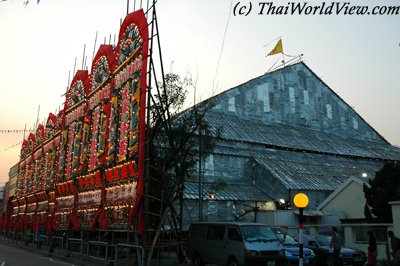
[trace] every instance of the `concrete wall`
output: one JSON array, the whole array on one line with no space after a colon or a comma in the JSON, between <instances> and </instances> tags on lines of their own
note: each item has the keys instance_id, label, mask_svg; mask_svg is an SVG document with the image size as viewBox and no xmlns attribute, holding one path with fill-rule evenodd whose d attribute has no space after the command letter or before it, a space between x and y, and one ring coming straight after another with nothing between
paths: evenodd
<instances>
[{"instance_id":1,"label":"concrete wall","mask_svg":"<svg viewBox=\"0 0 400 266\"><path fill-rule=\"evenodd\" d=\"M392 208L393 226L393 230L394 234L398 237L400 237L400 201L395 201L393 202L389 202Z\"/></svg>"},{"instance_id":2,"label":"concrete wall","mask_svg":"<svg viewBox=\"0 0 400 266\"><path fill-rule=\"evenodd\" d=\"M9 174L9 178L8 195L9 197L14 196L16 191L17 176L18 172L18 164L15 164L14 166L10 168Z\"/></svg>"},{"instance_id":3,"label":"concrete wall","mask_svg":"<svg viewBox=\"0 0 400 266\"><path fill-rule=\"evenodd\" d=\"M368 242L367 240L363 242L356 241L356 237L355 228L356 227L360 225L347 225L343 226L345 245L348 246L362 250L368 254ZM387 259L387 255L388 243L383 243L377 242L377 250L378 260L385 260ZM365 226L370 226L367 224L365 224ZM390 228L387 229L390 230Z\"/></svg>"},{"instance_id":4,"label":"concrete wall","mask_svg":"<svg viewBox=\"0 0 400 266\"><path fill-rule=\"evenodd\" d=\"M362 185L358 183L354 182L350 182L348 186L347 186L340 192L340 196L338 195L331 200L323 209L324 211L333 212L344 212L345 214L344 218L349 219L353 219L364 218L364 207L366 202L364 194Z\"/></svg>"}]
</instances>

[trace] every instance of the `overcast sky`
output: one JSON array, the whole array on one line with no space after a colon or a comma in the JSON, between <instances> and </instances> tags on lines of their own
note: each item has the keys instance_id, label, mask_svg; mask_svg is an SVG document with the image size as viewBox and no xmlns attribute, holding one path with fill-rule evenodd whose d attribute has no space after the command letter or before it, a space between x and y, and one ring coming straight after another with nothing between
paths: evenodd
<instances>
[{"instance_id":1,"label":"overcast sky","mask_svg":"<svg viewBox=\"0 0 400 266\"><path fill-rule=\"evenodd\" d=\"M392 144L400 145L400 124L398 104L400 97L400 15L359 16L355 15L285 15L259 14L259 1L252 1L252 10L247 16L236 13L244 2L233 0L158 0L157 10L164 65L167 72L171 70L183 76L188 72L198 77L197 90L197 99L204 99L264 74L280 56L265 56L273 47L278 37L282 37L284 52L290 55L304 54L304 62L331 88L374 128ZM22 0L0 1L0 130L14 130L33 129L39 113L39 122L43 123L51 112L55 113L62 105L69 78L72 79L75 60L77 69L81 69L85 43L86 64L90 70L93 53L103 41L114 43L114 36L118 35L120 22L126 16L127 0L41 0L39 4L32 0L25 7ZM7 181L9 168L18 162L23 133L5 133L0 131L0 185ZM391 5L399 1L361 1L349 0L350 6L363 5L372 2L381 5ZM284 8L289 1L273 1ZM314 5L322 5L322 0L307 1ZM94 49L96 30L98 34L97 45ZM133 11L134 1L130 1L130 11Z\"/></svg>"}]
</instances>

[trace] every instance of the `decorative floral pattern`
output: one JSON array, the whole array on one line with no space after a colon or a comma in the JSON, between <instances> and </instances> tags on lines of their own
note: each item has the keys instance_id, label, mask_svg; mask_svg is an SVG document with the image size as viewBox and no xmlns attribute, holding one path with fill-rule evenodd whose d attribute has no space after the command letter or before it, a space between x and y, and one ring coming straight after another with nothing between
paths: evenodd
<instances>
[{"instance_id":1,"label":"decorative floral pattern","mask_svg":"<svg viewBox=\"0 0 400 266\"><path fill-rule=\"evenodd\" d=\"M110 74L109 69L109 68L106 56L102 56L96 61L95 66L92 74L93 78L92 83L91 89L92 87L92 90L98 87L105 79L109 77Z\"/></svg>"},{"instance_id":2,"label":"decorative floral pattern","mask_svg":"<svg viewBox=\"0 0 400 266\"><path fill-rule=\"evenodd\" d=\"M120 38L116 50L109 46L103 47L96 58L90 79L87 71L78 70L67 93L64 108L56 115L49 115L46 126L39 126L35 134L30 134L27 140L23 141L18 169L16 199L13 204L13 224L24 223L19 228L26 228L27 222L38 225L45 222L56 229L58 225L68 225L70 220L79 227L79 221L89 226L101 213L102 228L107 228L107 223L116 224L129 223L134 215L131 211L142 191L138 192L137 187L143 175L144 149L140 155L142 159L139 169L139 136L140 124L145 122L143 113L139 118L139 112L145 103L146 75L148 44L147 22L142 9L128 16L121 27Z\"/></svg>"},{"instance_id":3,"label":"decorative floral pattern","mask_svg":"<svg viewBox=\"0 0 400 266\"><path fill-rule=\"evenodd\" d=\"M72 87L68 96L67 102L69 108L75 105L81 101L84 97L85 96L84 87L82 80L78 80Z\"/></svg>"},{"instance_id":4,"label":"decorative floral pattern","mask_svg":"<svg viewBox=\"0 0 400 266\"><path fill-rule=\"evenodd\" d=\"M122 41L120 41L120 45L119 49L120 53L118 56L118 63L121 64L132 54L143 42L143 41L140 36L138 28L135 24L131 23L127 28L124 34L123 35Z\"/></svg>"}]
</instances>

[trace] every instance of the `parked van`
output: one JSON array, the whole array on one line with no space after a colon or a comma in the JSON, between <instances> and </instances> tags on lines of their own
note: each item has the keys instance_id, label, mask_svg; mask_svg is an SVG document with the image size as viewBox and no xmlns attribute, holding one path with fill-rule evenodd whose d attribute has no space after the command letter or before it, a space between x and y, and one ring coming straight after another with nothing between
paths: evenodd
<instances>
[{"instance_id":1,"label":"parked van","mask_svg":"<svg viewBox=\"0 0 400 266\"><path fill-rule=\"evenodd\" d=\"M250 265L281 266L286 264L284 248L279 239L270 227L264 224L254 223L226 222L197 222L191 224L187 244L187 250L188 254L192 259L193 265L198 266L207 263L232 266L241 265Z\"/></svg>"}]
</instances>

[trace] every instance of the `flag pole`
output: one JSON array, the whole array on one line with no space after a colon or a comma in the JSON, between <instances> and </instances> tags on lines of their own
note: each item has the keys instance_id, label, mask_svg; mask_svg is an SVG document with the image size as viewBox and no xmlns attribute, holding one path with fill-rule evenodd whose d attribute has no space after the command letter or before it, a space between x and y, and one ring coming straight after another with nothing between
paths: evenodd
<instances>
[{"instance_id":1,"label":"flag pole","mask_svg":"<svg viewBox=\"0 0 400 266\"><path fill-rule=\"evenodd\" d=\"M275 62L268 70L266 73L270 72L272 70L270 69L274 69L273 68L276 64L281 58L278 58Z\"/></svg>"},{"instance_id":2,"label":"flag pole","mask_svg":"<svg viewBox=\"0 0 400 266\"><path fill-rule=\"evenodd\" d=\"M282 59L283 64L284 68L286 66L285 63L285 55L282 50L283 60Z\"/></svg>"}]
</instances>

